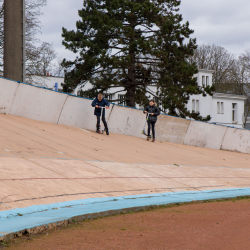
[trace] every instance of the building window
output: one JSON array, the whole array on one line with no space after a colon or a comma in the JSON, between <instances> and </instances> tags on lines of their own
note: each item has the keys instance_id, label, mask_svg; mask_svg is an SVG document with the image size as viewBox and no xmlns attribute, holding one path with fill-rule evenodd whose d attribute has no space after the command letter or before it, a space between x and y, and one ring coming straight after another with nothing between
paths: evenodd
<instances>
[{"instance_id":1,"label":"building window","mask_svg":"<svg viewBox=\"0 0 250 250\"><path fill-rule=\"evenodd\" d=\"M126 101L125 101L121 99L125 99L127 97L124 95L118 95L118 99L119 99L122 100L118 102L119 106L120 105L126 106Z\"/></svg>"},{"instance_id":2,"label":"building window","mask_svg":"<svg viewBox=\"0 0 250 250\"><path fill-rule=\"evenodd\" d=\"M233 122L237 122L237 104L236 103L232 103L232 120Z\"/></svg>"},{"instance_id":3,"label":"building window","mask_svg":"<svg viewBox=\"0 0 250 250\"><path fill-rule=\"evenodd\" d=\"M206 87L209 86L209 76L206 76Z\"/></svg>"},{"instance_id":4,"label":"building window","mask_svg":"<svg viewBox=\"0 0 250 250\"><path fill-rule=\"evenodd\" d=\"M224 102L221 102L221 114L224 114Z\"/></svg>"},{"instance_id":5,"label":"building window","mask_svg":"<svg viewBox=\"0 0 250 250\"><path fill-rule=\"evenodd\" d=\"M192 103L192 111L195 111L195 100L193 98Z\"/></svg>"},{"instance_id":6,"label":"building window","mask_svg":"<svg viewBox=\"0 0 250 250\"><path fill-rule=\"evenodd\" d=\"M220 114L220 102L217 102L217 114Z\"/></svg>"},{"instance_id":7,"label":"building window","mask_svg":"<svg viewBox=\"0 0 250 250\"><path fill-rule=\"evenodd\" d=\"M106 94L105 97L107 100L112 101L112 94Z\"/></svg>"},{"instance_id":8,"label":"building window","mask_svg":"<svg viewBox=\"0 0 250 250\"><path fill-rule=\"evenodd\" d=\"M205 87L205 76L202 76L202 87Z\"/></svg>"},{"instance_id":9,"label":"building window","mask_svg":"<svg viewBox=\"0 0 250 250\"><path fill-rule=\"evenodd\" d=\"M224 114L224 102L217 102L217 114Z\"/></svg>"},{"instance_id":10,"label":"building window","mask_svg":"<svg viewBox=\"0 0 250 250\"><path fill-rule=\"evenodd\" d=\"M196 107L195 108L197 114L199 111L199 100L196 100Z\"/></svg>"},{"instance_id":11,"label":"building window","mask_svg":"<svg viewBox=\"0 0 250 250\"><path fill-rule=\"evenodd\" d=\"M199 111L199 100L192 99L192 111L198 113Z\"/></svg>"}]
</instances>

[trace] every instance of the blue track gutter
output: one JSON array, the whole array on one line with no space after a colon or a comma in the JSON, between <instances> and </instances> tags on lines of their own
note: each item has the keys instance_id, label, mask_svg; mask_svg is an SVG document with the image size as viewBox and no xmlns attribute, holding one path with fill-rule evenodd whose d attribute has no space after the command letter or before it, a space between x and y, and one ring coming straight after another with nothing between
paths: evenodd
<instances>
[{"instance_id":1,"label":"blue track gutter","mask_svg":"<svg viewBox=\"0 0 250 250\"><path fill-rule=\"evenodd\" d=\"M230 198L242 196L250 196L250 188L240 188L236 189L197 191L170 192L166 193L147 194L128 196L115 197L95 198L56 203L45 205L31 206L29 207L10 210L0 212L0 240L8 239L12 238L14 234L39 227L72 219L81 216L81 219L84 219L117 213L124 211L134 211L155 205L163 205L177 203L206 200L217 199Z\"/></svg>"}]
</instances>

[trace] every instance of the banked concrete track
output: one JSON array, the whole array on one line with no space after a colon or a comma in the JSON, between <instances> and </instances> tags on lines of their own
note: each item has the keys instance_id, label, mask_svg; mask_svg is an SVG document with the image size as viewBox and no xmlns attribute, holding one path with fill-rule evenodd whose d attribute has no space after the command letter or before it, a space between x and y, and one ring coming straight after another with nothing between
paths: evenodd
<instances>
[{"instance_id":1,"label":"banked concrete track","mask_svg":"<svg viewBox=\"0 0 250 250\"><path fill-rule=\"evenodd\" d=\"M92 131L79 128L48 123L10 115L0 114L0 239L8 238L16 233L32 228L69 219L75 216L99 212L152 205L201 199L219 198L243 195L249 195L250 177L250 155L248 154L183 145L160 141L148 142L144 139L111 133L110 136L97 134Z\"/></svg>"}]
</instances>

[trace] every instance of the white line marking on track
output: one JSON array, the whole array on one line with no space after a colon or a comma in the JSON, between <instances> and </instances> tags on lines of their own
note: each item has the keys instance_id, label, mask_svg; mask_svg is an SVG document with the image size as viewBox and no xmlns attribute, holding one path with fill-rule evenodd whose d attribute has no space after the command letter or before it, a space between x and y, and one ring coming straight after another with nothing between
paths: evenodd
<instances>
[{"instance_id":1,"label":"white line marking on track","mask_svg":"<svg viewBox=\"0 0 250 250\"><path fill-rule=\"evenodd\" d=\"M82 130L86 132L91 132L84 129L80 128L78 129Z\"/></svg>"}]
</instances>

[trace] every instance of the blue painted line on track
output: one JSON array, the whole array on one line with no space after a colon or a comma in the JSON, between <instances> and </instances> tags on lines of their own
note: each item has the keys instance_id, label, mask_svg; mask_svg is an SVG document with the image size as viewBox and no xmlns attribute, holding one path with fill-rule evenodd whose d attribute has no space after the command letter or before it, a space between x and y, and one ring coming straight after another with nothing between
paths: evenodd
<instances>
[{"instance_id":1,"label":"blue painted line on track","mask_svg":"<svg viewBox=\"0 0 250 250\"><path fill-rule=\"evenodd\" d=\"M239 188L237 189L232 189L197 191L170 192L164 193L146 194L125 196L115 197L93 198L43 205L33 206L4 211L0 212L0 237L9 234L36 227L69 219L76 216L84 215L115 210L119 210L129 208L150 206L151 205L161 205L175 203L188 202L200 200L205 200L227 198L231 198L241 196L246 196L250 195L250 188Z\"/></svg>"}]
</instances>

